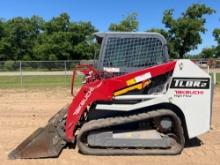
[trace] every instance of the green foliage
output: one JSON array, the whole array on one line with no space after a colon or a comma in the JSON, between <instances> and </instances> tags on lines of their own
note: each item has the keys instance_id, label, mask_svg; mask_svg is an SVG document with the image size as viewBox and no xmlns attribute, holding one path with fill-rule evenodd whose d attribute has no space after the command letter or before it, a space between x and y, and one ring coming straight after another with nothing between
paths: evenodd
<instances>
[{"instance_id":1,"label":"green foliage","mask_svg":"<svg viewBox=\"0 0 220 165\"><path fill-rule=\"evenodd\" d=\"M178 18L174 18L173 15L174 10L166 10L164 13L163 19L163 23L164 23L168 33L167 39L170 44L171 49L170 52L179 58L183 58L186 53L192 50L197 48L198 44L200 44L202 41L200 34L201 33L205 33L206 30L204 26L206 21L204 17L205 15L209 15L215 12L213 9L203 4L193 4Z\"/></svg>"},{"instance_id":2,"label":"green foliage","mask_svg":"<svg viewBox=\"0 0 220 165\"><path fill-rule=\"evenodd\" d=\"M215 28L213 32L213 37L214 35L215 41L216 41L218 45L215 47L215 51L216 57L220 57L220 28Z\"/></svg>"},{"instance_id":3,"label":"green foliage","mask_svg":"<svg viewBox=\"0 0 220 165\"><path fill-rule=\"evenodd\" d=\"M215 30L214 28L213 35L218 44L220 44L220 29L219 28L216 28Z\"/></svg>"},{"instance_id":4,"label":"green foliage","mask_svg":"<svg viewBox=\"0 0 220 165\"><path fill-rule=\"evenodd\" d=\"M215 57L218 58L220 57L220 43L219 45L215 47Z\"/></svg>"},{"instance_id":5,"label":"green foliage","mask_svg":"<svg viewBox=\"0 0 220 165\"><path fill-rule=\"evenodd\" d=\"M36 43L37 37L40 32L40 27L39 27L42 20L40 17L34 16L30 18L28 18L16 17L7 21L8 22L4 22L4 34L0 40L0 51L1 57L0 55L0 60L24 60L24 59L28 60L33 59L33 47Z\"/></svg>"},{"instance_id":6,"label":"green foliage","mask_svg":"<svg viewBox=\"0 0 220 165\"><path fill-rule=\"evenodd\" d=\"M215 58L215 48L213 47L209 48L205 48L201 51L200 56L202 58Z\"/></svg>"},{"instance_id":7,"label":"green foliage","mask_svg":"<svg viewBox=\"0 0 220 165\"><path fill-rule=\"evenodd\" d=\"M169 34L166 30L162 29L159 29L153 28L146 31L149 32L154 32L162 34L168 42L167 44L168 48L169 55L171 59L175 59L178 58L178 53L175 49L174 44L174 42L169 41Z\"/></svg>"},{"instance_id":8,"label":"green foliage","mask_svg":"<svg viewBox=\"0 0 220 165\"><path fill-rule=\"evenodd\" d=\"M134 32L138 30L138 27L139 23L137 19L137 13L132 13L128 15L129 16L124 17L122 21L121 21L117 24L118 23L114 23L110 24L109 29L109 31L115 31L124 32L122 31L127 32Z\"/></svg>"},{"instance_id":9,"label":"green foliage","mask_svg":"<svg viewBox=\"0 0 220 165\"><path fill-rule=\"evenodd\" d=\"M93 48L95 44L93 41L93 33L97 31L96 30L94 26L89 22L71 22L69 17L65 12L58 17L55 17L44 25L45 32L39 35L38 41L33 50L35 55L40 59L43 60L58 60L63 59L61 60L78 59L86 59L91 58L94 54L94 50L91 48Z\"/></svg>"},{"instance_id":10,"label":"green foliage","mask_svg":"<svg viewBox=\"0 0 220 165\"><path fill-rule=\"evenodd\" d=\"M146 31L149 32L154 32L162 34L166 39L168 36L168 32L163 29L153 28Z\"/></svg>"},{"instance_id":11,"label":"green foliage","mask_svg":"<svg viewBox=\"0 0 220 165\"><path fill-rule=\"evenodd\" d=\"M0 60L63 60L86 59L93 59L95 54L99 51L99 46L94 41L94 33L98 31L92 24L91 22L85 22L81 21L77 22L71 21L70 17L67 13L63 13L58 16L54 17L50 20L46 21L42 18L38 16L33 16L29 18L16 17L8 20L0 19ZM171 58L180 58L187 57L187 53L197 48L198 44L202 43L201 34L206 32L205 26L206 20L206 16L215 12L213 9L203 4L192 4L177 18L173 17L174 9L165 10L162 22L165 26L165 29L156 29L154 28L147 31L162 33L161 34L165 37L168 42L168 50ZM126 16L118 23L111 23L109 27L109 31L115 31L136 32L138 29L139 23L137 19L137 13L131 13ZM212 57L220 57L220 29L216 28L213 32L213 35L218 44L215 48L210 48L204 49L200 55L205 58ZM6 64L8 69L10 69L10 64Z\"/></svg>"},{"instance_id":12,"label":"green foliage","mask_svg":"<svg viewBox=\"0 0 220 165\"><path fill-rule=\"evenodd\" d=\"M61 14L57 17L53 17L52 19L44 24L44 29L46 33L50 34L54 32L68 32L69 27L70 23L70 18L68 14L67 13L63 13Z\"/></svg>"},{"instance_id":13,"label":"green foliage","mask_svg":"<svg viewBox=\"0 0 220 165\"><path fill-rule=\"evenodd\" d=\"M4 22L1 18L0 20L0 40L3 36L4 37L5 30L4 27Z\"/></svg>"},{"instance_id":14,"label":"green foliage","mask_svg":"<svg viewBox=\"0 0 220 165\"><path fill-rule=\"evenodd\" d=\"M72 22L68 14L67 13L63 13L56 17L54 17L48 21L44 21L43 18L37 16L33 16L30 18L15 17L7 21L0 20L0 60L61 60L84 59L93 58L96 47L94 40L93 34L97 31L93 25L89 22Z\"/></svg>"},{"instance_id":15,"label":"green foliage","mask_svg":"<svg viewBox=\"0 0 220 165\"><path fill-rule=\"evenodd\" d=\"M14 61L6 61L4 64L4 69L8 71L10 71L15 70L14 65Z\"/></svg>"}]
</instances>

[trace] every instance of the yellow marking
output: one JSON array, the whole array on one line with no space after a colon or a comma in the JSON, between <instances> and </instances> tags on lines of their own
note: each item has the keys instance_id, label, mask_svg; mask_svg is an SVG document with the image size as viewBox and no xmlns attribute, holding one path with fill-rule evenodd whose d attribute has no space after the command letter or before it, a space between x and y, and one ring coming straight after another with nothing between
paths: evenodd
<instances>
[{"instance_id":1,"label":"yellow marking","mask_svg":"<svg viewBox=\"0 0 220 165\"><path fill-rule=\"evenodd\" d=\"M118 96L126 93L133 90L141 90L142 89L151 83L151 82L149 79L148 81L141 83L139 83L135 85L122 89L114 93L114 96Z\"/></svg>"},{"instance_id":2,"label":"yellow marking","mask_svg":"<svg viewBox=\"0 0 220 165\"><path fill-rule=\"evenodd\" d=\"M132 85L136 83L136 80L134 79L129 79L131 80L127 80L127 82L126 82L128 86Z\"/></svg>"}]
</instances>

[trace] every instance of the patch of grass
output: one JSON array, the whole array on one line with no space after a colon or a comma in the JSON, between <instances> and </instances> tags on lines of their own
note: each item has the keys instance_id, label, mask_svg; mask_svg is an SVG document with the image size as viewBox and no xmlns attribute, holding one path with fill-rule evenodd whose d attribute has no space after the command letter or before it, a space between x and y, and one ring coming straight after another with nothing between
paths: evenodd
<instances>
[{"instance_id":1,"label":"patch of grass","mask_svg":"<svg viewBox=\"0 0 220 165\"><path fill-rule=\"evenodd\" d=\"M65 87L70 88L71 80L72 76L65 76L67 77L60 75L49 75L51 76L46 75L42 75L36 76L23 76L22 81L20 77L21 76L0 76L0 88L22 88L20 87L29 88L33 88L38 87L42 88L55 87ZM76 80L75 81L75 86L78 87L81 85L82 80L82 76L77 76ZM217 72L216 77L217 84L220 84L220 73L218 73ZM213 76L213 74L209 74L212 76ZM21 84L21 80L22 82L22 87Z\"/></svg>"},{"instance_id":2,"label":"patch of grass","mask_svg":"<svg viewBox=\"0 0 220 165\"><path fill-rule=\"evenodd\" d=\"M217 73L216 76L216 80L219 85L220 83L220 73Z\"/></svg>"},{"instance_id":3,"label":"patch of grass","mask_svg":"<svg viewBox=\"0 0 220 165\"><path fill-rule=\"evenodd\" d=\"M14 88L15 87L19 87L20 83L20 77L18 76L0 76L0 88L7 88L11 87Z\"/></svg>"},{"instance_id":4,"label":"patch of grass","mask_svg":"<svg viewBox=\"0 0 220 165\"><path fill-rule=\"evenodd\" d=\"M37 76L24 76L23 75L22 80L20 76L0 76L0 88L17 88L22 87L26 88L26 87L30 88L35 87L70 87L71 81L72 76L66 76L49 75L51 76L45 75L41 75ZM75 86L80 86L80 85L82 81L82 77L80 77L78 76L75 81ZM21 84L22 82L22 86Z\"/></svg>"},{"instance_id":5,"label":"patch of grass","mask_svg":"<svg viewBox=\"0 0 220 165\"><path fill-rule=\"evenodd\" d=\"M220 73L216 73L216 86L219 87L220 85ZM213 76L213 74L210 75Z\"/></svg>"},{"instance_id":6,"label":"patch of grass","mask_svg":"<svg viewBox=\"0 0 220 165\"><path fill-rule=\"evenodd\" d=\"M220 84L220 73L216 73L216 83L219 84ZM213 73L209 74L213 77Z\"/></svg>"}]
</instances>

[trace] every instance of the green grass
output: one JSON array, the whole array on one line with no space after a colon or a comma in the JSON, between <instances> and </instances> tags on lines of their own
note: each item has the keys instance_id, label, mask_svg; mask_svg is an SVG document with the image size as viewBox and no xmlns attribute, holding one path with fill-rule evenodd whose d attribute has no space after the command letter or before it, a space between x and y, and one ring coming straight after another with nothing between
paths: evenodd
<instances>
[{"instance_id":1,"label":"green grass","mask_svg":"<svg viewBox=\"0 0 220 165\"><path fill-rule=\"evenodd\" d=\"M65 79L65 76L61 76L53 75L49 76L43 75L39 75L41 76L23 76L22 83L22 87L21 84L21 80L20 76L0 76L0 88L22 88L20 87L29 88L38 88L59 87L65 87L70 88L71 78L71 76L67 76ZM80 85L82 81L82 76L78 76L75 81L75 86L80 86ZM220 84L220 73L217 73L216 76L217 84ZM213 75L212 73L211 75Z\"/></svg>"},{"instance_id":2,"label":"green grass","mask_svg":"<svg viewBox=\"0 0 220 165\"><path fill-rule=\"evenodd\" d=\"M216 73L216 81L219 86L220 83L220 73ZM213 73L209 74L212 76L213 76Z\"/></svg>"},{"instance_id":3,"label":"green grass","mask_svg":"<svg viewBox=\"0 0 220 165\"><path fill-rule=\"evenodd\" d=\"M70 87L71 80L71 76L62 76L53 75L49 76L44 75L41 75L37 76L23 76L22 81L20 77L21 76L0 76L0 88L17 88L24 87L24 88L44 87ZM81 77L77 77L75 81L75 85L78 86L81 84L82 79ZM21 80L22 82L22 86L21 85Z\"/></svg>"},{"instance_id":4,"label":"green grass","mask_svg":"<svg viewBox=\"0 0 220 165\"><path fill-rule=\"evenodd\" d=\"M217 73L216 76L216 80L219 85L220 83L220 73Z\"/></svg>"}]
</instances>

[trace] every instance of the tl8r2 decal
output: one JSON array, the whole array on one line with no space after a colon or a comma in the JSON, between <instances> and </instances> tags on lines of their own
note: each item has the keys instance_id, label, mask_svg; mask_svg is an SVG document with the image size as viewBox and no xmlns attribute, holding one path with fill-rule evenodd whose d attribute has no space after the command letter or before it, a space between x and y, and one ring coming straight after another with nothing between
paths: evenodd
<instances>
[{"instance_id":1,"label":"tl8r2 decal","mask_svg":"<svg viewBox=\"0 0 220 165\"><path fill-rule=\"evenodd\" d=\"M173 78L171 83L170 88L174 88L189 89L209 89L210 83L210 79L208 78L183 78L179 77L177 78Z\"/></svg>"}]
</instances>

